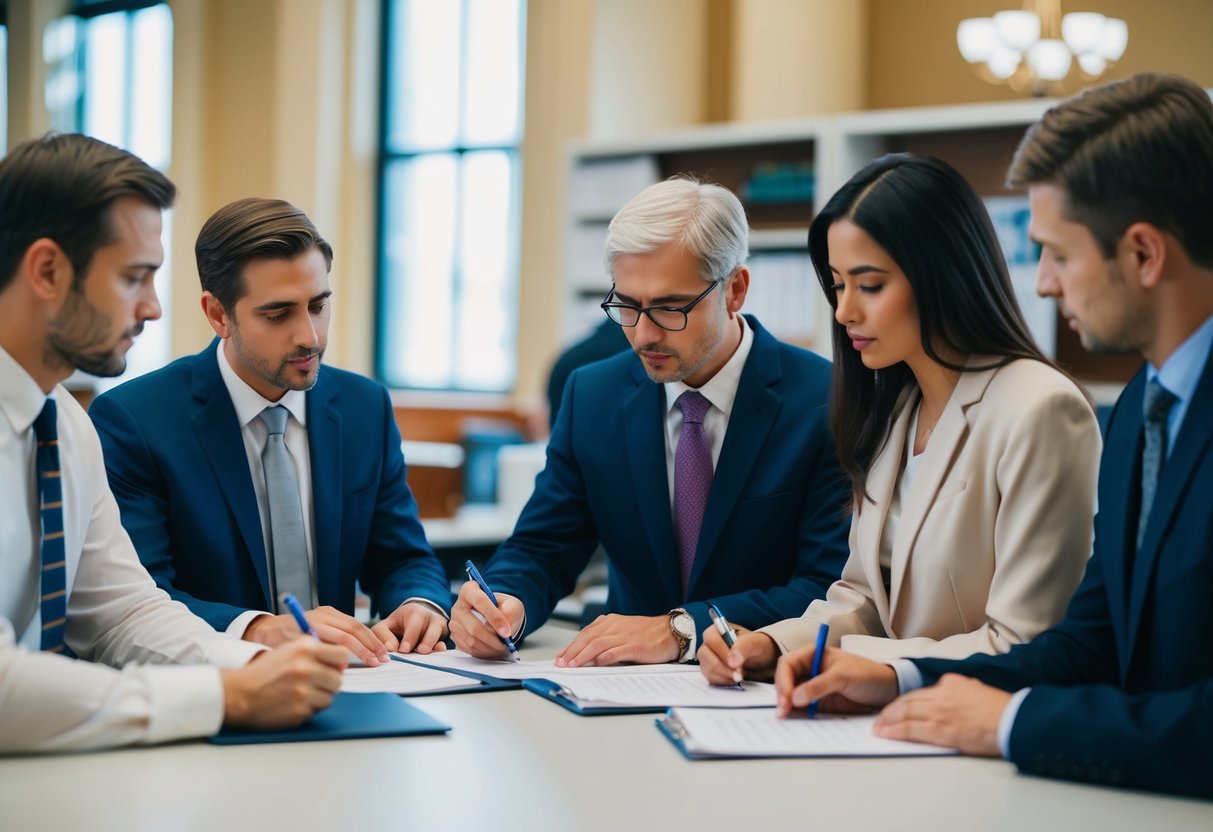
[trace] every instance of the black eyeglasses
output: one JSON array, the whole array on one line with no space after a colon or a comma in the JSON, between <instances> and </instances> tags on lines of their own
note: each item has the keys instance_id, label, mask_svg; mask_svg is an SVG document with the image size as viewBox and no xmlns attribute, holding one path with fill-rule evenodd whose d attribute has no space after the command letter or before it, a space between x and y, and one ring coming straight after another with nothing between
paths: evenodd
<instances>
[{"instance_id":1,"label":"black eyeglasses","mask_svg":"<svg viewBox=\"0 0 1213 832\"><path fill-rule=\"evenodd\" d=\"M615 292L614 287L609 291L600 306L611 320L624 327L633 327L637 325L641 314L645 314L657 326L668 331L680 331L686 328L689 312L723 281L716 280L698 296L682 307L676 307L661 305L646 307L641 307L611 300Z\"/></svg>"}]
</instances>

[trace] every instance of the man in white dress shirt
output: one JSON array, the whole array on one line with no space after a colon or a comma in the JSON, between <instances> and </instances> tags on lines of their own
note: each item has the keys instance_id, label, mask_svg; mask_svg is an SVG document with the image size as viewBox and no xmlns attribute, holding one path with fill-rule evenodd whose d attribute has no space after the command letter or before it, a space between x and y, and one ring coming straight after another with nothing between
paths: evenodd
<instances>
[{"instance_id":1,"label":"man in white dress shirt","mask_svg":"<svg viewBox=\"0 0 1213 832\"><path fill-rule=\"evenodd\" d=\"M155 587L120 524L118 508L107 485L98 439L86 414L59 383L77 369L99 375L117 375L125 369L125 353L146 322L161 315L152 280L162 261L161 210L170 206L176 189L166 178L129 153L80 135L54 135L19 145L0 164L0 480L4 486L0 509L0 752L94 748L210 735L223 725L272 727L298 724L329 704L346 660L346 650L301 638L274 652L221 635Z\"/></svg>"}]
</instances>

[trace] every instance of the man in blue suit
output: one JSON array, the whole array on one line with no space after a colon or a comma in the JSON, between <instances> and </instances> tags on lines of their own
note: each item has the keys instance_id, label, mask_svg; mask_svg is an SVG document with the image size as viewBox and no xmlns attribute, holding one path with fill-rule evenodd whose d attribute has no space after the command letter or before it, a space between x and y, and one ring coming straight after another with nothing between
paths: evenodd
<instances>
[{"instance_id":1,"label":"man in blue suit","mask_svg":"<svg viewBox=\"0 0 1213 832\"><path fill-rule=\"evenodd\" d=\"M1085 578L1060 625L1002 656L976 656L963 661L917 660L881 666L831 649L824 657L825 673L810 681L803 661L781 664L776 673L782 712L833 693L826 706L884 705L876 730L881 736L950 745L972 754L1006 757L1028 773L1213 798L1213 654L1206 637L1213 628L1213 296L1213 105L1199 86L1179 78L1145 74L1095 89L1054 107L1025 136L1010 170L1010 184L1029 187L1032 238L1042 245L1037 291L1060 299L1063 313L1089 350L1139 351L1148 363L1125 388L1109 420L1100 476L1094 550Z\"/></svg>"},{"instance_id":2,"label":"man in blue suit","mask_svg":"<svg viewBox=\"0 0 1213 832\"><path fill-rule=\"evenodd\" d=\"M589 625L557 657L558 666L689 661L708 622L707 603L714 600L730 621L751 628L800 613L839 576L846 552L845 488L826 425L829 363L806 351L776 341L754 318L739 314L748 291L748 225L740 202L727 189L675 178L646 189L615 215L608 234L607 255L614 285L602 308L623 329L633 350L581 368L568 381L549 444L546 465L510 539L497 551L484 574L502 606L498 610L474 582L463 585L452 616L452 637L458 647L481 657L502 654L501 636L523 636L543 624L601 542L610 562L608 613Z\"/></svg>"},{"instance_id":3,"label":"man in blue suit","mask_svg":"<svg viewBox=\"0 0 1213 832\"><path fill-rule=\"evenodd\" d=\"M272 647L298 635L298 626L277 600L285 590L299 597L320 640L344 645L369 665L387 660L388 650L440 650L450 596L443 570L427 544L406 479L400 438L387 392L380 384L335 368L321 368L330 313L331 248L301 211L282 200L244 199L220 209L202 228L196 244L204 313L218 337L204 350L116 388L94 401L90 412L101 438L110 482L138 554L158 585L216 628ZM369 593L382 621L371 630L353 617L356 581Z\"/></svg>"}]
</instances>

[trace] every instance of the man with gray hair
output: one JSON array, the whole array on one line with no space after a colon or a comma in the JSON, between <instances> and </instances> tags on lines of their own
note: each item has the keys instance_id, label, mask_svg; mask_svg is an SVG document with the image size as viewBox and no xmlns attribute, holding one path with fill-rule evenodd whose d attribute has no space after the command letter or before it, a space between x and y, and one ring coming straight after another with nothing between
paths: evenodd
<instances>
[{"instance_id":1,"label":"man with gray hair","mask_svg":"<svg viewBox=\"0 0 1213 832\"><path fill-rule=\"evenodd\" d=\"M452 616L451 633L457 647L480 657L498 657L505 653L503 638L519 639L544 623L560 598L567 594L599 543L611 563L606 614L589 625L557 656L557 666L686 661L693 658L713 601L732 623L751 629L800 612L839 575L846 553L845 491L825 419L830 367L821 357L775 340L754 318L740 315L749 286L747 222L739 200L725 188L678 177L649 187L620 210L610 225L605 254L614 285L601 307L623 329L635 355L625 353L579 369L568 380L548 449L547 463L512 535L495 554L484 575L501 607L497 608L474 581L463 585Z\"/></svg>"}]
</instances>

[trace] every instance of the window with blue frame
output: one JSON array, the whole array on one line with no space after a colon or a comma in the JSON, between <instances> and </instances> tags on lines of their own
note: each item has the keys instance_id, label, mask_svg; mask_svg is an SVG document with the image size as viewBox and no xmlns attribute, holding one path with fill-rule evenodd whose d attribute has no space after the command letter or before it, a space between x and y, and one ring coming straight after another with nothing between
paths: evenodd
<instances>
[{"instance_id":1,"label":"window with blue frame","mask_svg":"<svg viewBox=\"0 0 1213 832\"><path fill-rule=\"evenodd\" d=\"M384 0L376 361L378 376L391 387L438 390L508 391L516 375L517 300L523 76L525 37L525 0Z\"/></svg>"},{"instance_id":2,"label":"window with blue frame","mask_svg":"<svg viewBox=\"0 0 1213 832\"><path fill-rule=\"evenodd\" d=\"M43 33L43 53L48 68L45 96L51 129L65 132L81 132L130 151L160 170L168 170L171 149L172 17L168 4L149 0L76 0L69 15L52 21ZM160 367L170 358L170 329L167 315L149 324L128 353L127 370L121 381ZM166 262L155 277L156 287L163 310L170 307L171 274L169 269L171 212L164 214L163 242ZM106 379L99 382L102 388L118 381Z\"/></svg>"}]
</instances>

